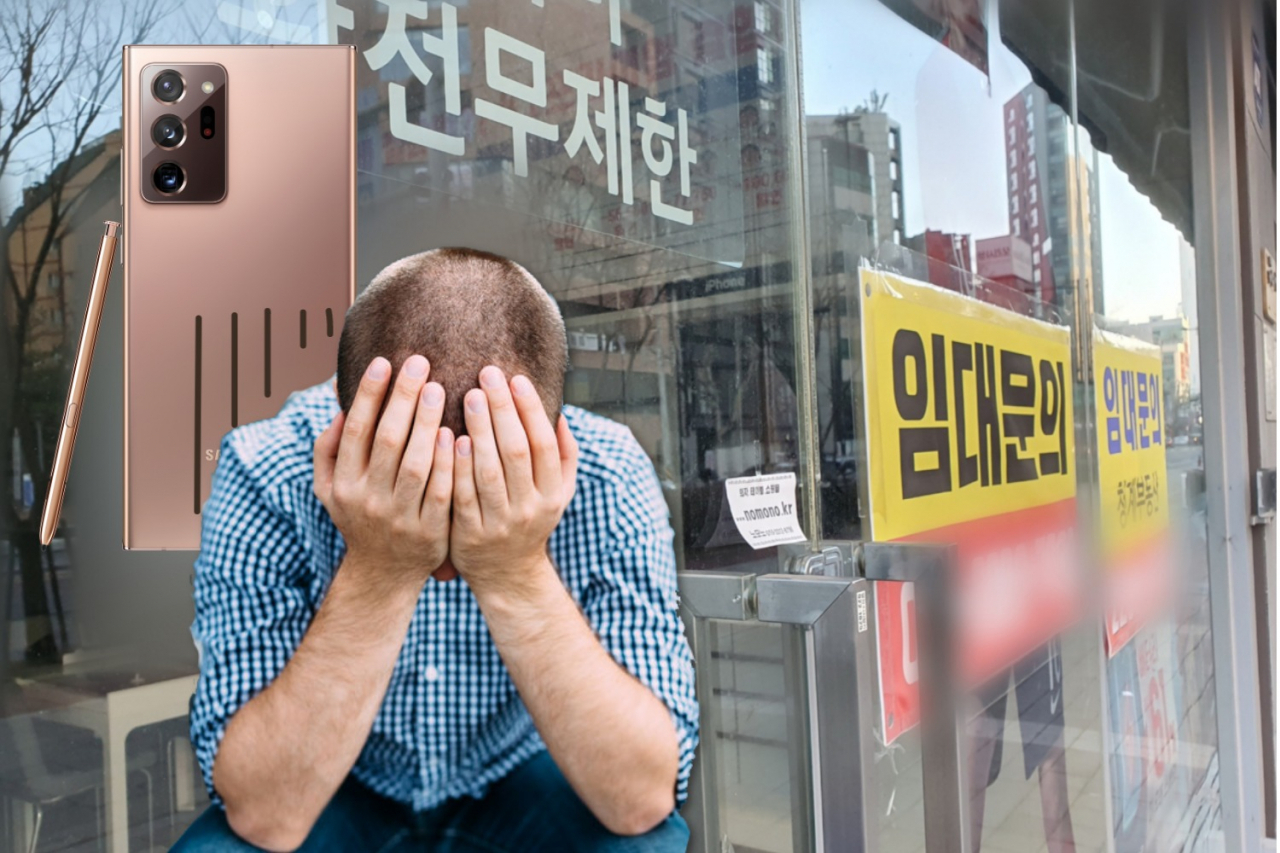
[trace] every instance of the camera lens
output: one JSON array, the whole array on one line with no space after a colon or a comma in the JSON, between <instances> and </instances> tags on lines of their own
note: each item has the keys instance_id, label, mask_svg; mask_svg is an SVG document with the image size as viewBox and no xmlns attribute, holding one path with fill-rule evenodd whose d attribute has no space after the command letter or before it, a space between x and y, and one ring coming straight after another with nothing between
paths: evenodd
<instances>
[{"instance_id":1,"label":"camera lens","mask_svg":"<svg viewBox=\"0 0 1280 853\"><path fill-rule=\"evenodd\" d=\"M153 175L153 182L156 188L162 193L171 194L180 190L185 181L185 175L182 169L177 163L165 162L158 166Z\"/></svg>"},{"instance_id":2,"label":"camera lens","mask_svg":"<svg viewBox=\"0 0 1280 853\"><path fill-rule=\"evenodd\" d=\"M171 148L176 146L182 142L185 133L182 121L175 116L167 115L160 118L155 124L152 131L153 140L161 147Z\"/></svg>"},{"instance_id":3,"label":"camera lens","mask_svg":"<svg viewBox=\"0 0 1280 853\"><path fill-rule=\"evenodd\" d=\"M161 101L169 103L176 101L181 97L184 89L181 76L175 70L167 70L160 73L153 82L153 93Z\"/></svg>"}]
</instances>

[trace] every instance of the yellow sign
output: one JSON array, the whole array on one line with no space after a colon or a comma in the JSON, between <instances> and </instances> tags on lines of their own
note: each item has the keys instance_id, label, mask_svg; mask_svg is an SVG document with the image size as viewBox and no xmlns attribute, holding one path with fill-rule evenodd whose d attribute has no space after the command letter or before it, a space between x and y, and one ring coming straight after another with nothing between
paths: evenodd
<instances>
[{"instance_id":1,"label":"yellow sign","mask_svg":"<svg viewBox=\"0 0 1280 853\"><path fill-rule=\"evenodd\" d=\"M879 271L861 271L863 344L872 534L877 541L890 541L975 520L1069 500L1076 494L1070 339L1069 329L1032 319L960 294Z\"/></svg>"},{"instance_id":2,"label":"yellow sign","mask_svg":"<svg viewBox=\"0 0 1280 853\"><path fill-rule=\"evenodd\" d=\"M1102 552L1109 557L1121 556L1167 530L1169 517L1166 454L1167 432L1162 353L1156 346L1097 329L1093 330L1094 378L1096 403Z\"/></svg>"}]
</instances>

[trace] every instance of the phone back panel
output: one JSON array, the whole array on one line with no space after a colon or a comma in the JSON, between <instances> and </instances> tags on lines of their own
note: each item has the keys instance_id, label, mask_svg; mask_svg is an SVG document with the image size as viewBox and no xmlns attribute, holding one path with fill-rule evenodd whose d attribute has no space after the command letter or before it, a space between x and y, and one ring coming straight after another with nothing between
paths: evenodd
<instances>
[{"instance_id":1,"label":"phone back panel","mask_svg":"<svg viewBox=\"0 0 1280 853\"><path fill-rule=\"evenodd\" d=\"M124 414L124 547L128 549L199 549L202 505L209 493L221 439L228 429L276 414L290 392L320 382L335 373L338 338L345 313L355 295L354 49L349 46L130 46L125 48L122 172L125 353ZM153 203L143 198L141 182L153 179L140 160L149 142L142 100L155 97L140 75L152 65L215 64L225 71L225 112L218 130L226 135L226 194L216 203Z\"/></svg>"}]
</instances>

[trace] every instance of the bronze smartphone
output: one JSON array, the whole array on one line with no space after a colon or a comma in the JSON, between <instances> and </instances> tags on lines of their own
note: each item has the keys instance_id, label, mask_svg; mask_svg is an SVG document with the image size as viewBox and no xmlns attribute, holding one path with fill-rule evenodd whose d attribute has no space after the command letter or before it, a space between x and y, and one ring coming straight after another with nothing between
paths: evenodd
<instances>
[{"instance_id":1,"label":"bronze smartphone","mask_svg":"<svg viewBox=\"0 0 1280 853\"><path fill-rule=\"evenodd\" d=\"M73 365L71 381L65 403L62 423L58 435L53 465L42 512L40 531L41 545L49 546L58 528L67 478L73 453L79 418L92 362L95 345L118 238L119 223L108 219L104 224L104 233L101 239L85 315Z\"/></svg>"},{"instance_id":2,"label":"bronze smartphone","mask_svg":"<svg viewBox=\"0 0 1280 853\"><path fill-rule=\"evenodd\" d=\"M290 392L322 381L334 372L340 327L355 290L355 49L351 46L125 46L122 182L124 228L124 548L129 549L199 549L201 508L209 490L222 436L233 427L274 415Z\"/></svg>"}]
</instances>

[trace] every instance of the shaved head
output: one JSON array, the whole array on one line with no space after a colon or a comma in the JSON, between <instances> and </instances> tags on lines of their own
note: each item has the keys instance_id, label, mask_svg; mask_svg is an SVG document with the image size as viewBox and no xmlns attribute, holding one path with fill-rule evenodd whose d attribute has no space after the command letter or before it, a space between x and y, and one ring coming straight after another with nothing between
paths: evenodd
<instances>
[{"instance_id":1,"label":"shaved head","mask_svg":"<svg viewBox=\"0 0 1280 853\"><path fill-rule=\"evenodd\" d=\"M553 426L557 421L562 402L567 359L565 326L557 305L538 281L519 264L497 255L467 248L441 248L406 257L382 269L347 312L339 344L337 390L342 411L349 411L366 367L376 356L386 357L393 367L392 383L405 360L414 353L424 355L431 363L429 379L443 386L446 396L442 424L460 435L466 432L462 409L465 392L478 386L479 370L492 363L510 378L517 373L527 376L538 392Z\"/></svg>"}]
</instances>

